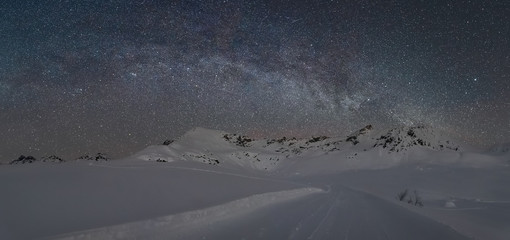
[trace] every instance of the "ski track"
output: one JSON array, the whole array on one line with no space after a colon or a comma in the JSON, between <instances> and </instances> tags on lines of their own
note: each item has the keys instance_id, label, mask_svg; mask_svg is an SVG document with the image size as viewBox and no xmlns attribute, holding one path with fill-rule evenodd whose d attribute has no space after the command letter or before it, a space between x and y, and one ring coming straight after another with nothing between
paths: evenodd
<instances>
[{"instance_id":1,"label":"ski track","mask_svg":"<svg viewBox=\"0 0 510 240\"><path fill-rule=\"evenodd\" d=\"M297 237L303 229L303 226L306 226L307 222L312 221L314 217L318 215L318 213L329 203L325 202L327 203L320 204L313 212L313 213L305 217L300 219L298 223L295 226L292 231L289 235L288 239L296 239ZM309 203L307 202L302 204L301 206L313 206L317 205L315 203L320 201L323 200L318 198L313 200ZM328 194L330 193L328 192L324 192ZM326 196L324 197L328 197L330 196Z\"/></svg>"},{"instance_id":2,"label":"ski track","mask_svg":"<svg viewBox=\"0 0 510 240\"><path fill-rule=\"evenodd\" d=\"M328 227L326 225L328 222L331 223L330 217L333 211L338 207L339 201L338 196L335 196L334 199L333 204L329 204L328 202L328 205L330 205L325 215L321 220L315 229L312 233L308 238L309 239L316 239L316 236L317 234L326 232L326 230L324 228Z\"/></svg>"}]
</instances>

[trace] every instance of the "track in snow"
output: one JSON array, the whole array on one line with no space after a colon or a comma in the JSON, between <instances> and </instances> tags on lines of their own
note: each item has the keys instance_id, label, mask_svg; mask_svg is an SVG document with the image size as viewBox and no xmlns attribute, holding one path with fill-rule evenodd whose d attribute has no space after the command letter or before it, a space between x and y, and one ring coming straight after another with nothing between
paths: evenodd
<instances>
[{"instance_id":1,"label":"track in snow","mask_svg":"<svg viewBox=\"0 0 510 240\"><path fill-rule=\"evenodd\" d=\"M59 239L113 239L117 238L128 239L284 239L463 239L468 239L447 226L440 224L429 219L411 212L402 207L385 201L365 193L358 192L339 185L326 186L326 190L320 190L316 188L307 188L260 194L213 207L160 218L70 234Z\"/></svg>"},{"instance_id":2,"label":"track in snow","mask_svg":"<svg viewBox=\"0 0 510 240\"><path fill-rule=\"evenodd\" d=\"M268 206L242 218L232 218L214 222L201 226L180 236L183 239L469 239L446 226L411 212L406 209L367 194L354 191L339 185L332 187L331 191L324 194L317 194Z\"/></svg>"}]
</instances>

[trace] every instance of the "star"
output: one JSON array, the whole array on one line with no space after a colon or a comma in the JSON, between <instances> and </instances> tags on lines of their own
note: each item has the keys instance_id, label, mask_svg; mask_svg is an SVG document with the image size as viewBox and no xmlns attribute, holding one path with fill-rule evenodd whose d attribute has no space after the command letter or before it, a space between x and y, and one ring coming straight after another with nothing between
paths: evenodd
<instances>
[{"instance_id":1,"label":"star","mask_svg":"<svg viewBox=\"0 0 510 240\"><path fill-rule=\"evenodd\" d=\"M85 2L73 1L55 1L33 4L26 2L7 4L0 9L2 38L0 64L0 130L6 140L1 145L0 160L9 161L21 154L39 156L56 154L70 160L87 152L106 152L114 157L126 156L150 144L160 144L163 140L176 138L195 127L212 128L249 135L280 137L291 134L300 136L345 135L368 124L383 128L399 125L424 124L446 131L467 144L483 147L510 141L507 113L510 109L510 91L508 62L509 12L497 1L476 1L469 4L432 2L394 1L390 3L358 1L320 1L316 3L261 1L158 2L146 1L138 3L94 0ZM482 128L486 133L475 138Z\"/></svg>"}]
</instances>

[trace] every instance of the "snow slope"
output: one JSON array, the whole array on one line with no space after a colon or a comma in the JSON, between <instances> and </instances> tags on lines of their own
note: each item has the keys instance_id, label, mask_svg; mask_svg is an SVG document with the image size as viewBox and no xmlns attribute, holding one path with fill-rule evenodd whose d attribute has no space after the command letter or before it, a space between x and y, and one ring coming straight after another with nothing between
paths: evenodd
<instances>
[{"instance_id":1,"label":"snow slope","mask_svg":"<svg viewBox=\"0 0 510 240\"><path fill-rule=\"evenodd\" d=\"M220 165L225 168L263 170L273 170L277 168L280 160L284 158L280 153L276 152L271 148L267 149L263 147L262 141L254 141L248 144L243 144L240 142L236 142L237 137L243 137L225 132L200 128L195 128L184 135L179 139L175 141L168 146L151 146L134 155L137 158L141 160L154 161L161 160L170 162L175 161L192 161L204 163L212 165Z\"/></svg>"},{"instance_id":2,"label":"snow slope","mask_svg":"<svg viewBox=\"0 0 510 240\"><path fill-rule=\"evenodd\" d=\"M220 131L196 128L168 145L151 146L128 158L110 161L97 162L83 161L60 163L51 162L0 166L0 239L380 239L507 239L510 231L510 190L505 183L510 182L509 157L504 153L478 153L457 145L433 129L422 127L407 127L378 131L370 125L345 137L327 137L264 139L256 139ZM405 189L418 194L424 206L420 207L396 200L396 196Z\"/></svg>"},{"instance_id":3,"label":"snow slope","mask_svg":"<svg viewBox=\"0 0 510 240\"><path fill-rule=\"evenodd\" d=\"M510 178L510 168L480 168L458 167L435 165L408 165L374 171L370 170L359 170L355 172L346 172L340 175L321 176L319 181L328 182L349 182L350 187L394 202L397 193L405 189L418 191L423 199L424 208L409 207L410 210L450 226L465 235L477 239L507 239L510 234L510 194L507 183Z\"/></svg>"},{"instance_id":4,"label":"snow slope","mask_svg":"<svg viewBox=\"0 0 510 240\"><path fill-rule=\"evenodd\" d=\"M175 166L163 166L159 163L145 162L138 164L127 161L113 161L94 164L77 163L4 166L0 170L0 188L2 192L0 199L0 219L3 229L0 233L0 239L31 239L68 232L154 218L213 206L237 199L261 193L301 188L301 185L289 182L260 178L242 174L218 172L206 165L193 163Z\"/></svg>"},{"instance_id":5,"label":"snow slope","mask_svg":"<svg viewBox=\"0 0 510 240\"><path fill-rule=\"evenodd\" d=\"M239 218L252 213L276 204L291 200L299 199L312 194L324 192L320 189L316 188L302 188L290 190L258 194L212 207L170 215L153 219L134 222L74 233L67 234L57 237L57 239L112 239L116 238L131 239L162 239L166 238L177 239L181 239L191 233L196 234L196 230L217 222L226 221L235 218Z\"/></svg>"}]
</instances>

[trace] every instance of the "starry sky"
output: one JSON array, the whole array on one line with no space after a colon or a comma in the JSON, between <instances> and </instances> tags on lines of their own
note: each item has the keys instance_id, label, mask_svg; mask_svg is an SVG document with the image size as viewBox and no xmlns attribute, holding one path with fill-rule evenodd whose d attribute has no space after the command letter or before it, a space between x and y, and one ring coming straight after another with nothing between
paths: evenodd
<instances>
[{"instance_id":1,"label":"starry sky","mask_svg":"<svg viewBox=\"0 0 510 240\"><path fill-rule=\"evenodd\" d=\"M3 1L0 10L0 160L12 160L21 154L39 156L54 154L70 159L89 153L104 152L113 157L122 157L167 139L174 139L196 126L241 133L257 137L345 135L368 124L380 129L398 126L427 125L440 129L460 141L476 146L485 147L510 140L510 2L503 0L408 1L332 0L301 1L243 0L164 1L148 0L50 0L44 1L29 0L25 1Z\"/></svg>"}]
</instances>

